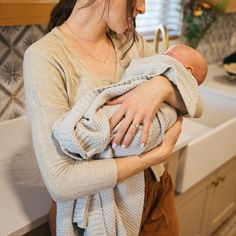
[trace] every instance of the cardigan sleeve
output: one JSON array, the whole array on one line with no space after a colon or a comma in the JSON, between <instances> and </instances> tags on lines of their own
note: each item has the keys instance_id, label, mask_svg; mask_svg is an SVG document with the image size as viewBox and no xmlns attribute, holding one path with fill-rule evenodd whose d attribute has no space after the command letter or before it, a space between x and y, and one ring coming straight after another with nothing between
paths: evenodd
<instances>
[{"instance_id":1,"label":"cardigan sleeve","mask_svg":"<svg viewBox=\"0 0 236 236\"><path fill-rule=\"evenodd\" d=\"M60 68L49 54L36 47L29 46L24 55L23 66L23 73L26 110L31 124L32 136L35 154L42 177L49 192L54 200L61 201L73 200L81 196L92 194L109 188L113 188L117 183L117 171L116 164L114 159L93 160L84 161L74 160L62 153L58 145L52 138L52 129L53 123L66 113L70 114L73 110L69 106L66 88Z\"/></svg>"}]
</instances>

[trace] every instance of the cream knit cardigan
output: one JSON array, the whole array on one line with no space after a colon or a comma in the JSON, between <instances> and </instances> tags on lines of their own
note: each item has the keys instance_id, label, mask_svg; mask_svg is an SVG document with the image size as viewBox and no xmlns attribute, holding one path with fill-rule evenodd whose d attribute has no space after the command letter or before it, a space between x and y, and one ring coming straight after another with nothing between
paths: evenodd
<instances>
[{"instance_id":1,"label":"cream knit cardigan","mask_svg":"<svg viewBox=\"0 0 236 236\"><path fill-rule=\"evenodd\" d=\"M73 115L66 114L54 123L53 130L53 135L64 153L73 158L80 160L86 160L92 158L109 158L136 155L150 150L159 145L162 141L164 137L165 131L173 125L177 118L177 113L175 109L167 104L163 104L153 121L150 127L150 131L146 147L143 150L140 145L142 130L138 130L129 147L123 150L120 146L113 149L110 144L112 139L119 127L120 122L110 133L109 120L120 105L110 106L104 106L106 101L129 91L152 77L159 75L164 75L177 87L182 97L190 117L200 117L202 109L202 103L198 91L198 86L194 77L175 59L166 55L155 55L150 57L134 59L127 69L123 79L118 83L93 89L78 99L74 109ZM117 207L118 202L115 197L114 190L110 189L102 193L97 193L92 195L77 199L74 210L73 221L79 228L85 228L85 235L103 236L104 235L136 235L137 231L128 232L123 223L119 207ZM113 224L114 229L118 232L106 233L107 231L103 213L111 212L109 224ZM143 206L138 198L130 197L128 202L135 205L141 213ZM139 221L141 220L137 216L133 216ZM98 218L100 223L98 225Z\"/></svg>"}]
</instances>

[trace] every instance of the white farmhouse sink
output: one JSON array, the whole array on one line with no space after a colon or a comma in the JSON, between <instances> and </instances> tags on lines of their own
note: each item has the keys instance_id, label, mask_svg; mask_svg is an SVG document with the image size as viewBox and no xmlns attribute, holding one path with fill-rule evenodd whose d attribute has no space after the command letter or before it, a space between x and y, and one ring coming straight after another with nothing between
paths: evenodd
<instances>
[{"instance_id":1,"label":"white farmhouse sink","mask_svg":"<svg viewBox=\"0 0 236 236\"><path fill-rule=\"evenodd\" d=\"M47 216L50 207L51 199L42 180L34 154L29 120L24 116L13 120L5 121L0 123L0 184L1 188L0 203L0 218L1 224L0 231L0 235L23 235L46 222L48 217Z\"/></svg>"},{"instance_id":2,"label":"white farmhouse sink","mask_svg":"<svg viewBox=\"0 0 236 236\"><path fill-rule=\"evenodd\" d=\"M182 132L190 136L191 140L187 146L181 151L178 165L176 181L176 191L181 192L185 191L198 182L231 158L236 154L236 100L229 96L225 96L221 94L208 89L202 86L201 91L201 95L204 102L204 111L203 116L199 119L192 119L188 118L184 120Z\"/></svg>"}]
</instances>

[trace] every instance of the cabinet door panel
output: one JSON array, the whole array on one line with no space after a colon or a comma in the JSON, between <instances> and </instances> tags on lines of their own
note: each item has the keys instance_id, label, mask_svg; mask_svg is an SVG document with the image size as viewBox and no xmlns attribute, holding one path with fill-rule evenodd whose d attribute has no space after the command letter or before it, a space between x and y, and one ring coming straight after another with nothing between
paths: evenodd
<instances>
[{"instance_id":1,"label":"cabinet door panel","mask_svg":"<svg viewBox=\"0 0 236 236\"><path fill-rule=\"evenodd\" d=\"M180 236L201 236L202 222L203 217L204 213L206 200L207 192L207 188L202 188L201 190L191 195L186 197L184 195L184 200L181 199L181 203L176 202L177 213L179 222L180 232Z\"/></svg>"},{"instance_id":2,"label":"cabinet door panel","mask_svg":"<svg viewBox=\"0 0 236 236\"><path fill-rule=\"evenodd\" d=\"M213 194L211 209L210 226L210 233L214 231L217 227L219 227L228 216L233 213L233 212L236 208L236 165L235 165L221 171L217 177L219 183L217 187L214 187Z\"/></svg>"}]
</instances>

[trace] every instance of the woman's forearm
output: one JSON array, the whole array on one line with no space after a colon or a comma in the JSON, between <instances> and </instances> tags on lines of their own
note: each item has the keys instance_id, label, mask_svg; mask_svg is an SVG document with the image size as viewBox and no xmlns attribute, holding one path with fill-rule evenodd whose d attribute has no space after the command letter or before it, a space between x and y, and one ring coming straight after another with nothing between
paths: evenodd
<instances>
[{"instance_id":1,"label":"woman's forearm","mask_svg":"<svg viewBox=\"0 0 236 236\"><path fill-rule=\"evenodd\" d=\"M166 98L165 102L171 105L177 109L180 113L185 114L187 111L186 107L180 94L178 89L177 88L174 84L171 84L171 88L170 88L171 90L170 95Z\"/></svg>"},{"instance_id":2,"label":"woman's forearm","mask_svg":"<svg viewBox=\"0 0 236 236\"><path fill-rule=\"evenodd\" d=\"M184 114L185 113L187 112L185 105L181 96L178 90L175 85L171 83L168 79L162 76L157 76L152 78L157 84L157 88L158 93L161 93L162 98L163 96L163 101L167 103L176 108L179 112Z\"/></svg>"},{"instance_id":3,"label":"woman's forearm","mask_svg":"<svg viewBox=\"0 0 236 236\"><path fill-rule=\"evenodd\" d=\"M149 167L144 165L141 160L138 156L131 156L129 157L117 158L115 159L117 167L117 183L121 182L128 178L137 174L143 170L147 169Z\"/></svg>"},{"instance_id":4,"label":"woman's forearm","mask_svg":"<svg viewBox=\"0 0 236 236\"><path fill-rule=\"evenodd\" d=\"M173 149L174 145L168 145L164 143L159 146L149 151L136 156L123 157L115 159L117 167L117 181L118 183L123 181L128 178L154 165L160 164L161 163L166 160L167 157L172 149Z\"/></svg>"}]
</instances>

